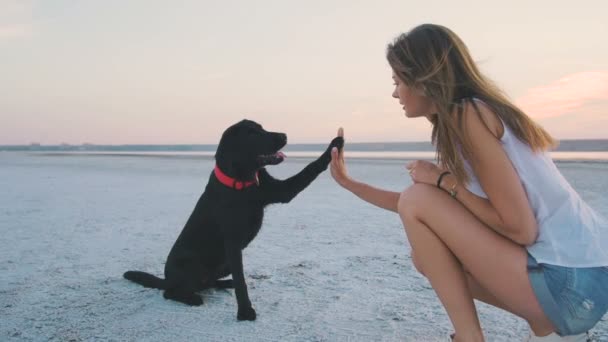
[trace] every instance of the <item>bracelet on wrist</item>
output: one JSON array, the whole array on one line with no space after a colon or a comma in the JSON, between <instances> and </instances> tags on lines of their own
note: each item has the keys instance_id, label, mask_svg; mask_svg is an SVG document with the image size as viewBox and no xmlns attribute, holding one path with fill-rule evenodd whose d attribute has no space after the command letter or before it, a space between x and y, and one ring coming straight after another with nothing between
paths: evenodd
<instances>
[{"instance_id":1,"label":"bracelet on wrist","mask_svg":"<svg viewBox=\"0 0 608 342\"><path fill-rule=\"evenodd\" d=\"M442 189L441 186L441 182L444 176L445 176L452 173L449 171L443 171L438 178L437 182L436 184L437 188Z\"/></svg>"},{"instance_id":2,"label":"bracelet on wrist","mask_svg":"<svg viewBox=\"0 0 608 342\"><path fill-rule=\"evenodd\" d=\"M449 193L452 198L456 198L458 192L457 192L456 188L458 184L456 181L453 186L449 189Z\"/></svg>"}]
</instances>

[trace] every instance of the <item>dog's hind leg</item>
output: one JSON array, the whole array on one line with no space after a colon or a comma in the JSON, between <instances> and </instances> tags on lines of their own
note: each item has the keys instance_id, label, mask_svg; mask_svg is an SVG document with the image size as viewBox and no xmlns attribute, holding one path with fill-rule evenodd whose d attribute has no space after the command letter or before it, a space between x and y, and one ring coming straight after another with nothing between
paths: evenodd
<instances>
[{"instance_id":1,"label":"dog's hind leg","mask_svg":"<svg viewBox=\"0 0 608 342\"><path fill-rule=\"evenodd\" d=\"M174 300L192 306L199 306L203 304L203 300L201 296L195 293L198 290L193 279L186 275L187 270L181 270L181 272L172 272L171 278L167 279L167 285L163 295L164 298Z\"/></svg>"},{"instance_id":2,"label":"dog's hind leg","mask_svg":"<svg viewBox=\"0 0 608 342\"><path fill-rule=\"evenodd\" d=\"M230 270L227 264L223 263L215 269L212 275L210 280L204 281L199 289L202 290L212 288L226 289L230 288L234 288L233 279L223 279L231 274Z\"/></svg>"},{"instance_id":3,"label":"dog's hind leg","mask_svg":"<svg viewBox=\"0 0 608 342\"><path fill-rule=\"evenodd\" d=\"M225 263L224 262L216 271L216 273L214 277L215 279L213 286L213 287L218 288L224 289L229 288L234 288L234 284L232 279L221 279L231 275L231 272L229 266Z\"/></svg>"},{"instance_id":4,"label":"dog's hind leg","mask_svg":"<svg viewBox=\"0 0 608 342\"><path fill-rule=\"evenodd\" d=\"M164 298L173 300L192 306L199 306L203 304L203 300L202 297L194 292L195 291L194 287L185 287L181 287L173 288L165 290L164 295L163 293Z\"/></svg>"},{"instance_id":5,"label":"dog's hind leg","mask_svg":"<svg viewBox=\"0 0 608 342\"><path fill-rule=\"evenodd\" d=\"M224 280L216 280L213 285L215 285L212 287L223 289L234 288L234 284L232 279L226 279Z\"/></svg>"},{"instance_id":6,"label":"dog's hind leg","mask_svg":"<svg viewBox=\"0 0 608 342\"><path fill-rule=\"evenodd\" d=\"M221 289L230 289L234 288L233 280L231 279L227 279L223 280L217 280L207 283L201 285L201 286L197 288L197 291L200 291L212 288Z\"/></svg>"}]
</instances>

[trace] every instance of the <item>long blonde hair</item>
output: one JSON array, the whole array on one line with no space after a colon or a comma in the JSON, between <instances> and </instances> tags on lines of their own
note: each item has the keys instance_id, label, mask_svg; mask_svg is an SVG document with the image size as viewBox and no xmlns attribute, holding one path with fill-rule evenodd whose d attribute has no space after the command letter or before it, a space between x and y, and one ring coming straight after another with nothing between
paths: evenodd
<instances>
[{"instance_id":1,"label":"long blonde hair","mask_svg":"<svg viewBox=\"0 0 608 342\"><path fill-rule=\"evenodd\" d=\"M441 166L452 172L461 183L469 182L469 178L465 170L463 158L470 161L472 157L472 145L464 133L463 117L465 101L470 100L481 120L485 123L472 97L478 98L487 104L513 132L520 140L536 151L547 150L556 146L557 142L539 125L513 104L493 82L488 79L479 71L466 46L456 34L446 27L432 24L423 24L399 36L388 45L386 54L389 64L397 76L410 87L422 90L436 106L437 112L431 119L433 127L431 138L436 147L437 158Z\"/></svg>"}]
</instances>

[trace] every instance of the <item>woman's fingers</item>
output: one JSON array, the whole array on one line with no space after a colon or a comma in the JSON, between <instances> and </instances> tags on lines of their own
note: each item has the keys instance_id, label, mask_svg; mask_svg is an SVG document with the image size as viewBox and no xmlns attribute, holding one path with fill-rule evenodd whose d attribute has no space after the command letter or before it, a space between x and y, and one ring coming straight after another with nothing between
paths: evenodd
<instances>
[{"instance_id":1,"label":"woman's fingers","mask_svg":"<svg viewBox=\"0 0 608 342\"><path fill-rule=\"evenodd\" d=\"M331 150L331 156L330 169L332 177L336 180L339 184L344 186L343 183L348 177L346 167L344 160L344 146L341 148L333 147ZM338 130L337 135L343 138L344 136L344 130L341 126Z\"/></svg>"},{"instance_id":2,"label":"woman's fingers","mask_svg":"<svg viewBox=\"0 0 608 342\"><path fill-rule=\"evenodd\" d=\"M331 161L330 163L332 168L336 170L340 169L341 167L340 163L341 159L340 158L340 154L337 147L333 147L331 151Z\"/></svg>"},{"instance_id":3,"label":"woman's fingers","mask_svg":"<svg viewBox=\"0 0 608 342\"><path fill-rule=\"evenodd\" d=\"M332 161L331 162L335 168L343 168L344 161L342 151L339 151L338 148L334 147L331 152Z\"/></svg>"},{"instance_id":4,"label":"woman's fingers","mask_svg":"<svg viewBox=\"0 0 608 342\"><path fill-rule=\"evenodd\" d=\"M338 151L337 147L333 147L331 151L331 160L333 164L337 159L338 157Z\"/></svg>"},{"instance_id":5,"label":"woman's fingers","mask_svg":"<svg viewBox=\"0 0 608 342\"><path fill-rule=\"evenodd\" d=\"M331 151L330 173L335 180L339 182L341 175L344 171L343 166L340 162L338 150L335 146Z\"/></svg>"},{"instance_id":6,"label":"woman's fingers","mask_svg":"<svg viewBox=\"0 0 608 342\"><path fill-rule=\"evenodd\" d=\"M344 136L344 130L341 126L338 130L337 134L338 136L343 138ZM344 145L338 152L339 154L340 160L343 161L344 147Z\"/></svg>"}]
</instances>

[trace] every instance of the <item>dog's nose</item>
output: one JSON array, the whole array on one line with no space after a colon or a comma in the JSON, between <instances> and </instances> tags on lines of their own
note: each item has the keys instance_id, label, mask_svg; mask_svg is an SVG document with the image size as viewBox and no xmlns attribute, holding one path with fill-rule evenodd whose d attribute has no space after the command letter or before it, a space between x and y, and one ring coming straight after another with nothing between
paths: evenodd
<instances>
[{"instance_id":1,"label":"dog's nose","mask_svg":"<svg viewBox=\"0 0 608 342\"><path fill-rule=\"evenodd\" d=\"M278 133L278 135L277 136L281 143L287 143L287 135L283 133Z\"/></svg>"}]
</instances>

